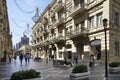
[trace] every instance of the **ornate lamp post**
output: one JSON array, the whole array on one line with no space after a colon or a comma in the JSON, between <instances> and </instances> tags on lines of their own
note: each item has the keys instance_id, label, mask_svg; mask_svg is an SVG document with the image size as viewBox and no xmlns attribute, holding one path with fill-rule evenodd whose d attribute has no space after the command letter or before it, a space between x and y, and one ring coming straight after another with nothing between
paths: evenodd
<instances>
[{"instance_id":1,"label":"ornate lamp post","mask_svg":"<svg viewBox=\"0 0 120 80\"><path fill-rule=\"evenodd\" d=\"M108 76L108 67L107 54L107 39L106 35L107 25L107 19L105 19L107 18L103 19L103 24L105 35L105 78L109 77Z\"/></svg>"}]
</instances>

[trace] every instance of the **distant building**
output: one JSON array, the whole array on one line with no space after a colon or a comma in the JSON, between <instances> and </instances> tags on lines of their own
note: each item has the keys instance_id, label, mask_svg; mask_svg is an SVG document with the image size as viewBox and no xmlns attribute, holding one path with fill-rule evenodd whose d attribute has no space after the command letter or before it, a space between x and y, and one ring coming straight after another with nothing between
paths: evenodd
<instances>
[{"instance_id":1,"label":"distant building","mask_svg":"<svg viewBox=\"0 0 120 80\"><path fill-rule=\"evenodd\" d=\"M29 53L31 53L31 46L29 45L24 45L22 46L18 49L18 50L23 52L24 54Z\"/></svg>"},{"instance_id":2,"label":"distant building","mask_svg":"<svg viewBox=\"0 0 120 80\"><path fill-rule=\"evenodd\" d=\"M16 43L15 51L16 50L17 50L21 47L21 43L19 42L20 43Z\"/></svg>"},{"instance_id":3,"label":"distant building","mask_svg":"<svg viewBox=\"0 0 120 80\"><path fill-rule=\"evenodd\" d=\"M24 46L29 46L29 36L28 38L25 34L22 38L21 36L21 40L18 44L17 42L14 48L16 50L20 50L24 48Z\"/></svg>"},{"instance_id":4,"label":"distant building","mask_svg":"<svg viewBox=\"0 0 120 80\"><path fill-rule=\"evenodd\" d=\"M17 47L16 45L17 50L21 51L22 50L24 54L27 52L29 52L30 54L31 50L31 46L29 44L29 36L28 38L25 34L22 38L21 36L21 40L20 45L19 43Z\"/></svg>"},{"instance_id":5,"label":"distant building","mask_svg":"<svg viewBox=\"0 0 120 80\"><path fill-rule=\"evenodd\" d=\"M29 45L29 39L25 34L22 38L21 36L21 46L25 45Z\"/></svg>"}]
</instances>

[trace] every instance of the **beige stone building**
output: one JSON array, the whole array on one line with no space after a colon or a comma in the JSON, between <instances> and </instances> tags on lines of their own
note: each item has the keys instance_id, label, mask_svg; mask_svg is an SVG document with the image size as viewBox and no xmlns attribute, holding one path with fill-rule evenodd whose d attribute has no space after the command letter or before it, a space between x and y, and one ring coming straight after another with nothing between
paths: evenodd
<instances>
[{"instance_id":1,"label":"beige stone building","mask_svg":"<svg viewBox=\"0 0 120 80\"><path fill-rule=\"evenodd\" d=\"M12 35L10 34L10 30L8 17L7 6L6 0L0 0L0 59L6 56L6 57L8 56L3 54L4 52L5 51L10 52L12 49Z\"/></svg>"},{"instance_id":2,"label":"beige stone building","mask_svg":"<svg viewBox=\"0 0 120 80\"><path fill-rule=\"evenodd\" d=\"M120 4L120 0L52 0L52 1L44 10L38 20L32 28L32 53L40 55L48 56L54 54L55 58L58 59L63 59L65 58L72 59L74 58L74 54L77 53L79 59L82 59L82 55L83 53L84 57L85 60L89 60L90 53L95 55L97 59L102 59L104 62L105 54L105 39L103 23L103 19L105 18L108 20L107 25L107 43L108 59L109 61L120 60ZM96 50L101 54L96 54Z\"/></svg>"}]
</instances>

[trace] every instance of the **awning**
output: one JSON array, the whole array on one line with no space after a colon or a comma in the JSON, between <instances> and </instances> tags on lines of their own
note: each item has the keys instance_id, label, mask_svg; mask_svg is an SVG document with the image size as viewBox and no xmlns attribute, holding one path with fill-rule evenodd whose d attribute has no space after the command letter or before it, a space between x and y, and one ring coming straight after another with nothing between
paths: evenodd
<instances>
[{"instance_id":1,"label":"awning","mask_svg":"<svg viewBox=\"0 0 120 80\"><path fill-rule=\"evenodd\" d=\"M93 40L95 41L91 41L91 46L96 45L101 45L101 40Z\"/></svg>"}]
</instances>

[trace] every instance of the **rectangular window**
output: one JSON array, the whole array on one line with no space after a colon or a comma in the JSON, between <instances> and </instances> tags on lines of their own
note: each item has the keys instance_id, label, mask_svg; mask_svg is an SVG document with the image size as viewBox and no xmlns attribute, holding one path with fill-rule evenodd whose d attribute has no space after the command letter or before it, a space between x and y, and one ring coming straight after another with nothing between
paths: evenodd
<instances>
[{"instance_id":1,"label":"rectangular window","mask_svg":"<svg viewBox=\"0 0 120 80\"><path fill-rule=\"evenodd\" d=\"M116 12L114 14L114 23L117 27L119 24L119 14L120 13Z\"/></svg>"},{"instance_id":2,"label":"rectangular window","mask_svg":"<svg viewBox=\"0 0 120 80\"><path fill-rule=\"evenodd\" d=\"M84 0L74 0L74 3L75 7L84 7L85 3Z\"/></svg>"},{"instance_id":3,"label":"rectangular window","mask_svg":"<svg viewBox=\"0 0 120 80\"><path fill-rule=\"evenodd\" d=\"M85 29L85 24L83 20L81 23L81 31L84 31Z\"/></svg>"},{"instance_id":4,"label":"rectangular window","mask_svg":"<svg viewBox=\"0 0 120 80\"><path fill-rule=\"evenodd\" d=\"M72 32L72 26L70 26L70 32Z\"/></svg>"},{"instance_id":5,"label":"rectangular window","mask_svg":"<svg viewBox=\"0 0 120 80\"><path fill-rule=\"evenodd\" d=\"M72 26L69 27L70 31L70 35L71 34L73 33L72 28Z\"/></svg>"},{"instance_id":6,"label":"rectangular window","mask_svg":"<svg viewBox=\"0 0 120 80\"><path fill-rule=\"evenodd\" d=\"M89 24L91 29L92 28L94 27L94 17L91 17L89 21L91 23Z\"/></svg>"},{"instance_id":7,"label":"rectangular window","mask_svg":"<svg viewBox=\"0 0 120 80\"><path fill-rule=\"evenodd\" d=\"M79 32L80 28L79 29L79 24L76 24L76 30L74 31Z\"/></svg>"},{"instance_id":8,"label":"rectangular window","mask_svg":"<svg viewBox=\"0 0 120 80\"><path fill-rule=\"evenodd\" d=\"M71 35L72 33L72 26L71 26L66 29L67 33L67 34Z\"/></svg>"},{"instance_id":9,"label":"rectangular window","mask_svg":"<svg viewBox=\"0 0 120 80\"><path fill-rule=\"evenodd\" d=\"M74 0L74 6L76 9L79 5L79 0Z\"/></svg>"},{"instance_id":10,"label":"rectangular window","mask_svg":"<svg viewBox=\"0 0 120 80\"><path fill-rule=\"evenodd\" d=\"M54 15L52 18L52 23L55 23L56 20Z\"/></svg>"},{"instance_id":11,"label":"rectangular window","mask_svg":"<svg viewBox=\"0 0 120 80\"><path fill-rule=\"evenodd\" d=\"M117 40L115 43L115 56L119 56L119 42Z\"/></svg>"},{"instance_id":12,"label":"rectangular window","mask_svg":"<svg viewBox=\"0 0 120 80\"><path fill-rule=\"evenodd\" d=\"M97 14L97 25L98 27L102 25L102 13L98 13L100 14Z\"/></svg>"}]
</instances>

